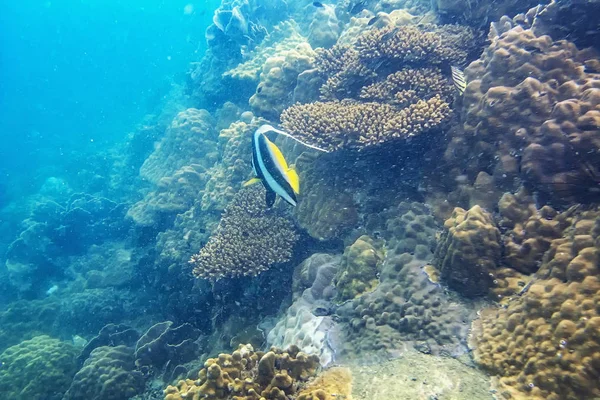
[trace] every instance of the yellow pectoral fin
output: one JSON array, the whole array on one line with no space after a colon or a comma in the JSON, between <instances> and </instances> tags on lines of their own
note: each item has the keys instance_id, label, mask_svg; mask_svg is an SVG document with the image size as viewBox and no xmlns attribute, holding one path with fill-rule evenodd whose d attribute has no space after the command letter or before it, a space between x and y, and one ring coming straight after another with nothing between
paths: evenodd
<instances>
[{"instance_id":1,"label":"yellow pectoral fin","mask_svg":"<svg viewBox=\"0 0 600 400\"><path fill-rule=\"evenodd\" d=\"M259 178L255 177L243 183L243 187L249 186L257 183L262 181Z\"/></svg>"},{"instance_id":2,"label":"yellow pectoral fin","mask_svg":"<svg viewBox=\"0 0 600 400\"><path fill-rule=\"evenodd\" d=\"M287 172L287 177L288 175L289 182L293 190L296 194L299 194L299 177L296 171L292 168L289 168Z\"/></svg>"}]
</instances>

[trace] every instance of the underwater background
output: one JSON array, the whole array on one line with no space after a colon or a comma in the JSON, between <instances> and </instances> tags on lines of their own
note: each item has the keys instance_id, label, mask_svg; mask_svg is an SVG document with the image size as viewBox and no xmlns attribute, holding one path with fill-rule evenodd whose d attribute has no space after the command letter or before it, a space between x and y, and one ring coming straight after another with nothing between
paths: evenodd
<instances>
[{"instance_id":1,"label":"underwater background","mask_svg":"<svg viewBox=\"0 0 600 400\"><path fill-rule=\"evenodd\" d=\"M600 399L600 22L600 2L593 0L514 1L426 0L345 0L326 2L298 0L144 1L26 1L0 4L0 294L0 399L12 400L243 399L251 400Z\"/></svg>"}]
</instances>

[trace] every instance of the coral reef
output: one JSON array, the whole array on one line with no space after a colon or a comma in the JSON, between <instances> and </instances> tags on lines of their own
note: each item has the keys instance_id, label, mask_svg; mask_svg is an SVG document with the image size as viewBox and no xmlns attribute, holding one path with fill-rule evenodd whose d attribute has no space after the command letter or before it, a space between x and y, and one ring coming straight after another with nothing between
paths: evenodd
<instances>
[{"instance_id":1,"label":"coral reef","mask_svg":"<svg viewBox=\"0 0 600 400\"><path fill-rule=\"evenodd\" d=\"M586 66L598 61L598 54L590 49L579 49L568 40L554 41L550 36L538 35L530 27L534 15L504 18L497 24L493 24L490 34L491 44L484 51L480 59L472 63L464 72L469 83L463 98L464 134L454 135L444 156L451 167L447 169L451 176L465 175L472 181L482 170L492 176L494 186L515 192L522 180L530 188L540 193L541 202L550 200L559 205L566 205L575 201L592 201L597 198L599 158L594 156L598 151L598 120L600 86L598 75L589 72ZM478 154L473 159L467 155Z\"/></svg>"},{"instance_id":2,"label":"coral reef","mask_svg":"<svg viewBox=\"0 0 600 400\"><path fill-rule=\"evenodd\" d=\"M441 278L451 288L467 297L474 297L488 294L489 290L494 284L493 272L499 267L501 255L501 241L500 232L490 214L478 206L474 207L467 211L461 208L455 208L453 214L445 223L445 230L436 249L434 263L441 272Z\"/></svg>"},{"instance_id":3,"label":"coral reef","mask_svg":"<svg viewBox=\"0 0 600 400\"><path fill-rule=\"evenodd\" d=\"M359 218L358 206L352 196L351 189L330 180L331 176L328 171L332 167L320 159L316 160L310 157L299 157L296 163L300 179L300 193L302 193L302 199L294 209L294 213L299 225L313 237L320 240L327 240L339 238L350 231L358 224Z\"/></svg>"},{"instance_id":4,"label":"coral reef","mask_svg":"<svg viewBox=\"0 0 600 400\"><path fill-rule=\"evenodd\" d=\"M121 345L114 347L102 346L93 350L81 368L74 377L70 387L64 396L63 400L93 399L104 400L111 400L126 399L141 393L144 389L145 380L143 374L135 369L133 350L128 347Z\"/></svg>"},{"instance_id":5,"label":"coral reef","mask_svg":"<svg viewBox=\"0 0 600 400\"><path fill-rule=\"evenodd\" d=\"M598 359L600 352L600 317L596 306L600 292L599 271L600 210L596 207L588 210L579 209L572 212L571 223L560 238L553 239L533 282L520 296L513 299L506 307L486 310L475 324L472 336L475 361L493 374L499 376L499 393L506 398L525 399L574 399L599 397L600 387L596 378L600 370Z\"/></svg>"},{"instance_id":6,"label":"coral reef","mask_svg":"<svg viewBox=\"0 0 600 400\"><path fill-rule=\"evenodd\" d=\"M340 262L339 257L316 253L305 260L295 268L293 285L294 291L294 302L267 335L267 341L268 345L281 348L286 348L292 345L296 346L304 353L317 355L323 367L334 361L335 350L332 340L332 332L336 331L335 322L331 315L333 308L332 300L337 292L332 284L333 278L339 269Z\"/></svg>"},{"instance_id":7,"label":"coral reef","mask_svg":"<svg viewBox=\"0 0 600 400\"><path fill-rule=\"evenodd\" d=\"M397 254L390 252L386 257L380 276L380 283L373 292L364 294L355 300L341 306L338 312L344 323L343 331L345 338L341 351L343 357L387 357L395 355L407 344L411 343L422 351L438 353L442 350L450 354L458 355L464 352L463 343L466 337L470 312L468 305L451 301L445 296L442 288L438 285L431 283L422 268L428 263L407 253Z\"/></svg>"},{"instance_id":8,"label":"coral reef","mask_svg":"<svg viewBox=\"0 0 600 400\"><path fill-rule=\"evenodd\" d=\"M182 380L175 386L169 386L165 391L165 400L177 400L183 397L195 400L204 399L227 399L233 396L241 398L261 398L273 400L285 398L296 393L298 383L303 382L315 375L319 364L317 356L308 356L293 346L285 351L274 348L267 352L256 351L249 345L240 345L238 349L231 354L221 354L216 358L211 358L206 361L204 367L198 374L198 380Z\"/></svg>"},{"instance_id":9,"label":"coral reef","mask_svg":"<svg viewBox=\"0 0 600 400\"><path fill-rule=\"evenodd\" d=\"M291 104L294 90L298 82L298 75L302 72L313 67L312 66L315 54L308 43L301 43L292 50L280 55L268 58L263 65L259 84L254 95L248 100L254 114L269 119L276 120L283 109Z\"/></svg>"},{"instance_id":10,"label":"coral reef","mask_svg":"<svg viewBox=\"0 0 600 400\"><path fill-rule=\"evenodd\" d=\"M376 28L364 31L352 45L338 43L330 49L320 49L315 59L316 70L325 82L320 89L324 102L297 104L285 110L280 116L284 127L304 141L329 150L337 150L347 148L362 148L398 139L405 139L433 129L449 119L451 115L449 103L452 90L448 78L443 76L439 69L423 68L423 64L434 66L443 62L464 63L472 46L477 42L472 32L466 28L455 26L395 26L391 23L380 29Z\"/></svg>"},{"instance_id":11,"label":"coral reef","mask_svg":"<svg viewBox=\"0 0 600 400\"><path fill-rule=\"evenodd\" d=\"M10 400L33 399L45 399L58 400L66 392L77 369L76 360L76 349L71 345L45 335L35 337L8 348L0 356L1 365L0 372L0 389L3 399Z\"/></svg>"},{"instance_id":12,"label":"coral reef","mask_svg":"<svg viewBox=\"0 0 600 400\"><path fill-rule=\"evenodd\" d=\"M216 144L217 134L214 129L215 122L208 111L193 108L189 108L177 114L161 139L157 144L154 150L145 161L140 169L140 176L152 183L158 183L162 178L174 176L177 171L186 166L199 165L208 168L216 161L217 151Z\"/></svg>"},{"instance_id":13,"label":"coral reef","mask_svg":"<svg viewBox=\"0 0 600 400\"><path fill-rule=\"evenodd\" d=\"M285 110L281 115L283 126L300 139L315 146L331 151L346 148L360 148L384 143L396 139L404 139L417 135L438 125L447 119L450 114L450 107L438 95L426 100L421 100L398 111L392 106L388 104L370 102L364 103L359 103L351 101L335 102L318 102L301 105L295 105Z\"/></svg>"},{"instance_id":14,"label":"coral reef","mask_svg":"<svg viewBox=\"0 0 600 400\"><path fill-rule=\"evenodd\" d=\"M134 356L136 367L141 370L148 368L160 371L165 374L172 371L178 366L196 358L199 346L196 342L201 332L188 323L173 328L173 321L166 321L154 325L140 337L136 344Z\"/></svg>"},{"instance_id":15,"label":"coral reef","mask_svg":"<svg viewBox=\"0 0 600 400\"><path fill-rule=\"evenodd\" d=\"M219 153L222 155L220 159L208 172L210 177L202 194L201 207L202 211L207 211L216 212L220 214L231 200L242 184L250 175L252 169L250 161L251 159L251 132L255 131L261 124L261 120L255 118L250 122L238 121L233 123L227 128L220 131L219 138Z\"/></svg>"},{"instance_id":16,"label":"coral reef","mask_svg":"<svg viewBox=\"0 0 600 400\"><path fill-rule=\"evenodd\" d=\"M291 221L275 210L268 209L264 202L264 188L260 185L255 185L241 190L227 207L218 227L202 250L190 259L195 277L217 280L226 277L234 277L250 275L256 275L268 269L274 264L283 263L290 260L293 248L298 236Z\"/></svg>"},{"instance_id":17,"label":"coral reef","mask_svg":"<svg viewBox=\"0 0 600 400\"><path fill-rule=\"evenodd\" d=\"M366 292L372 291L379 283L378 277L384 257L383 240L375 240L368 236L364 235L359 238L350 246L345 249L344 253L338 273L334 279L334 283L338 291L336 300L341 302L352 299L361 295Z\"/></svg>"}]
</instances>

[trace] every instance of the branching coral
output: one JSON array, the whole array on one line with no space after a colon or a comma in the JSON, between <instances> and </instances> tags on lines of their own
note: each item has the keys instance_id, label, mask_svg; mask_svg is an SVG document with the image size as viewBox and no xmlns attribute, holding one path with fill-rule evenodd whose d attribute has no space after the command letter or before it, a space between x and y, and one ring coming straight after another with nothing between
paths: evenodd
<instances>
[{"instance_id":1,"label":"branching coral","mask_svg":"<svg viewBox=\"0 0 600 400\"><path fill-rule=\"evenodd\" d=\"M169 386L165 391L165 400L177 400L184 398L193 400L208 399L214 400L235 398L240 399L259 399L278 400L288 398L296 392L298 384L305 381L316 374L319 363L318 356L309 356L299 351L297 347L292 346L286 351L274 348L267 352L254 351L251 345L240 345L238 349L231 354L221 354L216 358L211 358L206 361L204 367L198 374L198 380L182 380L175 386Z\"/></svg>"},{"instance_id":2,"label":"branching coral","mask_svg":"<svg viewBox=\"0 0 600 400\"><path fill-rule=\"evenodd\" d=\"M360 103L347 101L339 102L317 102L303 105L297 104L285 110L281 116L283 126L296 136L307 142L329 150L337 150L345 148L362 148L387 142L394 139L411 137L433 128L449 118L451 112L448 104L437 95L427 100L421 100L403 109L398 110L389 104L379 103Z\"/></svg>"},{"instance_id":3,"label":"branching coral","mask_svg":"<svg viewBox=\"0 0 600 400\"><path fill-rule=\"evenodd\" d=\"M431 64L439 64L443 62L448 62L454 64L462 64L466 59L470 48L475 42L475 37L472 31L465 27L448 25L438 26L432 25L419 27L411 25L396 27L388 27L381 29L375 29L367 31L357 40L356 48L362 61L374 61L378 63L385 61L391 61L409 64L416 64L424 62Z\"/></svg>"},{"instance_id":4,"label":"branching coral","mask_svg":"<svg viewBox=\"0 0 600 400\"><path fill-rule=\"evenodd\" d=\"M243 189L237 194L226 209L218 227L204 248L189 260L193 267L193 272L196 277L216 280L225 277L234 277L252 275L256 275L268 269L274 264L287 262L291 257L293 248L298 236L290 219L278 214L276 210L267 208L264 202L264 190L259 184Z\"/></svg>"},{"instance_id":5,"label":"branching coral","mask_svg":"<svg viewBox=\"0 0 600 400\"><path fill-rule=\"evenodd\" d=\"M403 106L416 102L420 99L427 99L435 93L439 93L443 99L449 100L453 92L449 80L442 75L440 70L436 68L431 68L413 69L407 68L394 73L386 77L385 80L363 87L360 93L360 98L367 101L378 101Z\"/></svg>"}]
</instances>

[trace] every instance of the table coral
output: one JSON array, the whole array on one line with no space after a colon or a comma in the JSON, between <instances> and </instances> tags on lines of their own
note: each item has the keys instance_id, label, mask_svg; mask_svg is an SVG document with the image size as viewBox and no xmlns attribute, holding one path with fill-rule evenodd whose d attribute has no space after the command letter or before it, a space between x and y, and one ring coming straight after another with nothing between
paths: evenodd
<instances>
[{"instance_id":1,"label":"table coral","mask_svg":"<svg viewBox=\"0 0 600 400\"><path fill-rule=\"evenodd\" d=\"M56 398L56 394L62 395L69 387L71 381L77 369L76 356L76 347L44 335L35 337L8 348L0 356L2 366L0 370L0 391L4 400L11 400Z\"/></svg>"},{"instance_id":2,"label":"table coral","mask_svg":"<svg viewBox=\"0 0 600 400\"><path fill-rule=\"evenodd\" d=\"M488 294L489 290L494 284L493 272L499 267L501 252L501 241L500 232L490 214L478 206L474 207L467 211L456 207L451 217L445 223L445 231L441 238L435 253L435 264L441 272L441 278L451 288L468 297L474 297Z\"/></svg>"},{"instance_id":3,"label":"table coral","mask_svg":"<svg viewBox=\"0 0 600 400\"><path fill-rule=\"evenodd\" d=\"M475 324L472 336L475 361L493 374L499 376L500 394L506 398L523 399L544 399L548 400L594 398L600 396L600 388L597 377L600 372L600 318L597 305L600 300L600 270L600 211L597 207L589 210L579 210L575 215L570 226L560 238L553 240L533 283L526 292L503 308L486 310Z\"/></svg>"},{"instance_id":4,"label":"table coral","mask_svg":"<svg viewBox=\"0 0 600 400\"><path fill-rule=\"evenodd\" d=\"M216 280L226 277L234 277L252 275L256 275L270 268L273 264L282 263L290 260L295 242L298 236L291 220L279 214L276 210L268 209L264 201L264 188L260 185L255 185L241 190L227 207L217 229L200 252L192 257L190 262L193 267L193 272L196 277Z\"/></svg>"},{"instance_id":5,"label":"table coral","mask_svg":"<svg viewBox=\"0 0 600 400\"><path fill-rule=\"evenodd\" d=\"M252 399L279 400L288 398L296 392L297 385L315 375L319 364L317 356L308 356L293 346L285 351L274 348L267 352L256 351L249 345L240 345L238 349L231 354L221 354L216 358L211 358L206 361L203 368L198 374L198 380L182 380L175 386L169 386L165 391L165 400L178 400L185 398L193 400L208 399Z\"/></svg>"},{"instance_id":6,"label":"table coral","mask_svg":"<svg viewBox=\"0 0 600 400\"><path fill-rule=\"evenodd\" d=\"M361 103L351 101L333 102L318 102L293 106L285 110L281 116L283 126L300 139L306 142L325 149L331 151L347 148L362 148L388 142L395 139L405 139L436 127L449 118L451 112L448 104L437 95L427 100L421 100L404 108L399 109L389 104L373 102Z\"/></svg>"}]
</instances>

